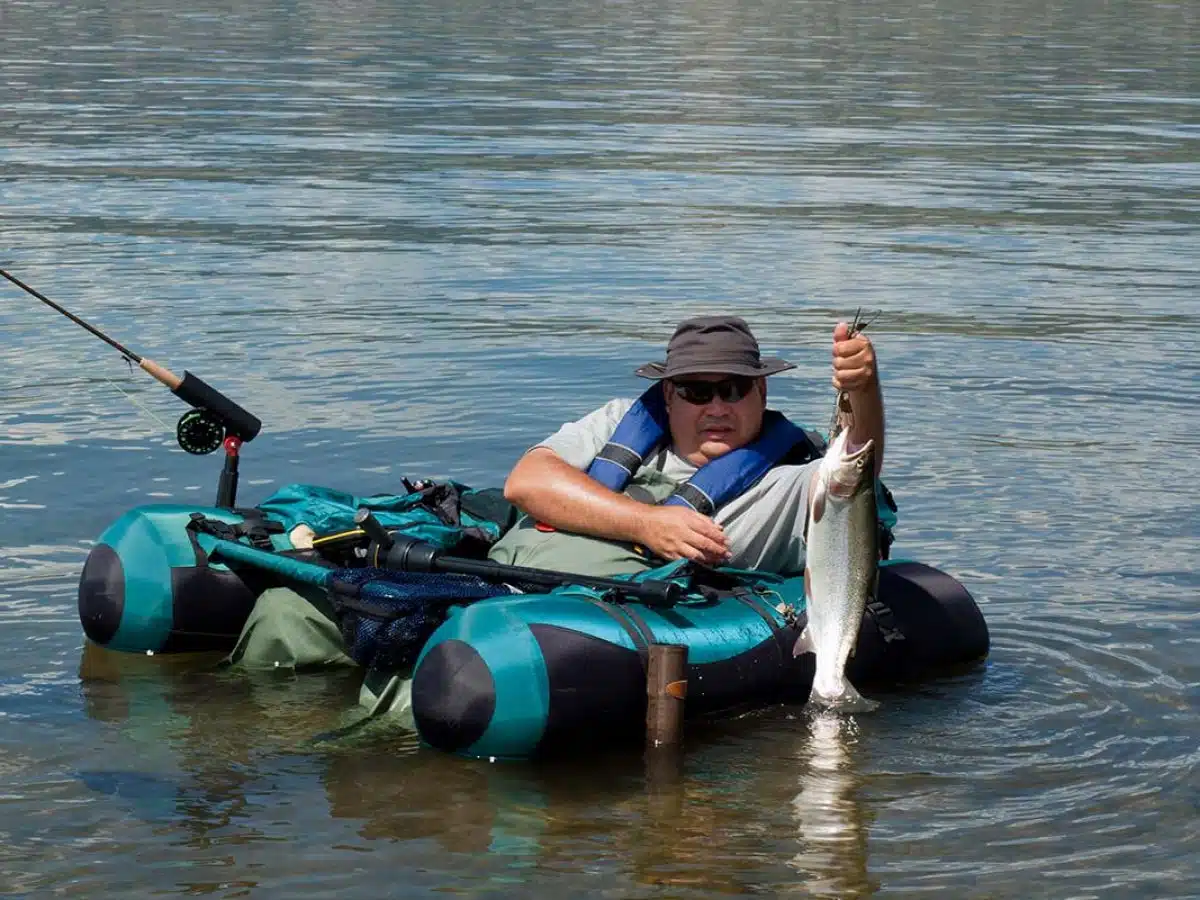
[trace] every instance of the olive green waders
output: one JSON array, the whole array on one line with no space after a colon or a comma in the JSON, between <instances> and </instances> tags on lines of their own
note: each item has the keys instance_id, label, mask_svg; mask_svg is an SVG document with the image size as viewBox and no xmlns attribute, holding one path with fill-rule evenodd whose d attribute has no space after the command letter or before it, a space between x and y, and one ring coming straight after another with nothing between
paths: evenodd
<instances>
[{"instance_id":1,"label":"olive green waders","mask_svg":"<svg viewBox=\"0 0 1200 900\"><path fill-rule=\"evenodd\" d=\"M301 586L297 589L279 587L266 590L259 597L228 660L232 664L255 670L297 669L338 666L353 667L357 665L348 655L330 603L324 591L317 587ZM359 695L359 705L366 709L368 717L388 715L407 727L412 727L410 673L385 673L372 670L366 673Z\"/></svg>"}]
</instances>

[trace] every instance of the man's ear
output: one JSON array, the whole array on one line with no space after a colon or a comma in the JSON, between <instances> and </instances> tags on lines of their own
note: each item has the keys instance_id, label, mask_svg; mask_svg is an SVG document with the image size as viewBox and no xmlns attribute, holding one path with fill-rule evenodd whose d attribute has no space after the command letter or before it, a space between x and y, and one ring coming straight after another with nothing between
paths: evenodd
<instances>
[{"instance_id":1,"label":"man's ear","mask_svg":"<svg viewBox=\"0 0 1200 900\"><path fill-rule=\"evenodd\" d=\"M765 404L767 397L767 379L764 375L757 378L763 402Z\"/></svg>"},{"instance_id":2,"label":"man's ear","mask_svg":"<svg viewBox=\"0 0 1200 900\"><path fill-rule=\"evenodd\" d=\"M676 391L674 385L670 380L664 379L662 382L664 402L666 407L669 409L674 400Z\"/></svg>"}]
</instances>

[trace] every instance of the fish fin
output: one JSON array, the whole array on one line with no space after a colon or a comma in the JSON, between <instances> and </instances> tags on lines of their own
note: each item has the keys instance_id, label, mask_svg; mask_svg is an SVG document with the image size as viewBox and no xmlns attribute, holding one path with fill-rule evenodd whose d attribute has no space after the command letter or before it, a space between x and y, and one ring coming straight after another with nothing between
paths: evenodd
<instances>
[{"instance_id":1,"label":"fish fin","mask_svg":"<svg viewBox=\"0 0 1200 900\"><path fill-rule=\"evenodd\" d=\"M810 523L818 523L822 519L825 509L827 489L825 481L822 477L818 476L815 480L813 487L813 495L809 504L811 512L810 519Z\"/></svg>"},{"instance_id":2,"label":"fish fin","mask_svg":"<svg viewBox=\"0 0 1200 900\"><path fill-rule=\"evenodd\" d=\"M798 657L806 653L815 653L816 649L814 640L811 634L811 630L806 626L795 643L793 650L793 657Z\"/></svg>"}]
</instances>

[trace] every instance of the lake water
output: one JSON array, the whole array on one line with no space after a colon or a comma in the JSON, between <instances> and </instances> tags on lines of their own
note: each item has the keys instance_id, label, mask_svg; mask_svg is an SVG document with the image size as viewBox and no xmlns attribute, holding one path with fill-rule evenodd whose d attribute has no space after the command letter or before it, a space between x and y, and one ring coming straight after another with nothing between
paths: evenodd
<instances>
[{"instance_id":1,"label":"lake water","mask_svg":"<svg viewBox=\"0 0 1200 900\"><path fill-rule=\"evenodd\" d=\"M215 673L195 662L84 652L74 590L90 543L122 510L147 502L211 503L220 461L185 456L170 435L183 406L103 344L5 282L0 297L0 890L12 897L572 896L633 898L733 896L1200 897L1200 574L1200 8L1187 1L966 2L526 3L267 2L262 4L5 0L0 13L0 265L144 355L214 382L264 420L263 434L244 450L240 501L253 504L287 481L307 481L364 493L394 490L403 474L498 485L523 448L607 399L641 390L631 368L660 354L676 320L696 312L742 313L770 351L800 364L771 382L771 401L804 423L829 421L829 333L860 306L873 311L890 427L886 476L902 507L897 552L945 568L966 583L988 618L994 646L985 667L881 695L882 709L838 722L776 708L692 733L678 773L648 771L636 753L549 765L492 765L442 756L386 729L348 743L313 743L354 701L353 674L256 679Z\"/></svg>"}]
</instances>

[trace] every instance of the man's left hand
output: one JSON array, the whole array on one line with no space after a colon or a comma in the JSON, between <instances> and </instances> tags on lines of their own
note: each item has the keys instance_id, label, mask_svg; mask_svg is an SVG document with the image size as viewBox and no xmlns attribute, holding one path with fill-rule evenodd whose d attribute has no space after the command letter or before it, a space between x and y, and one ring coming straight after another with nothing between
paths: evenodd
<instances>
[{"instance_id":1,"label":"man's left hand","mask_svg":"<svg viewBox=\"0 0 1200 900\"><path fill-rule=\"evenodd\" d=\"M834 329L833 354L833 386L838 390L852 395L872 389L876 386L878 378L874 348L869 338L860 333L851 337L849 325L844 322L839 322Z\"/></svg>"}]
</instances>

